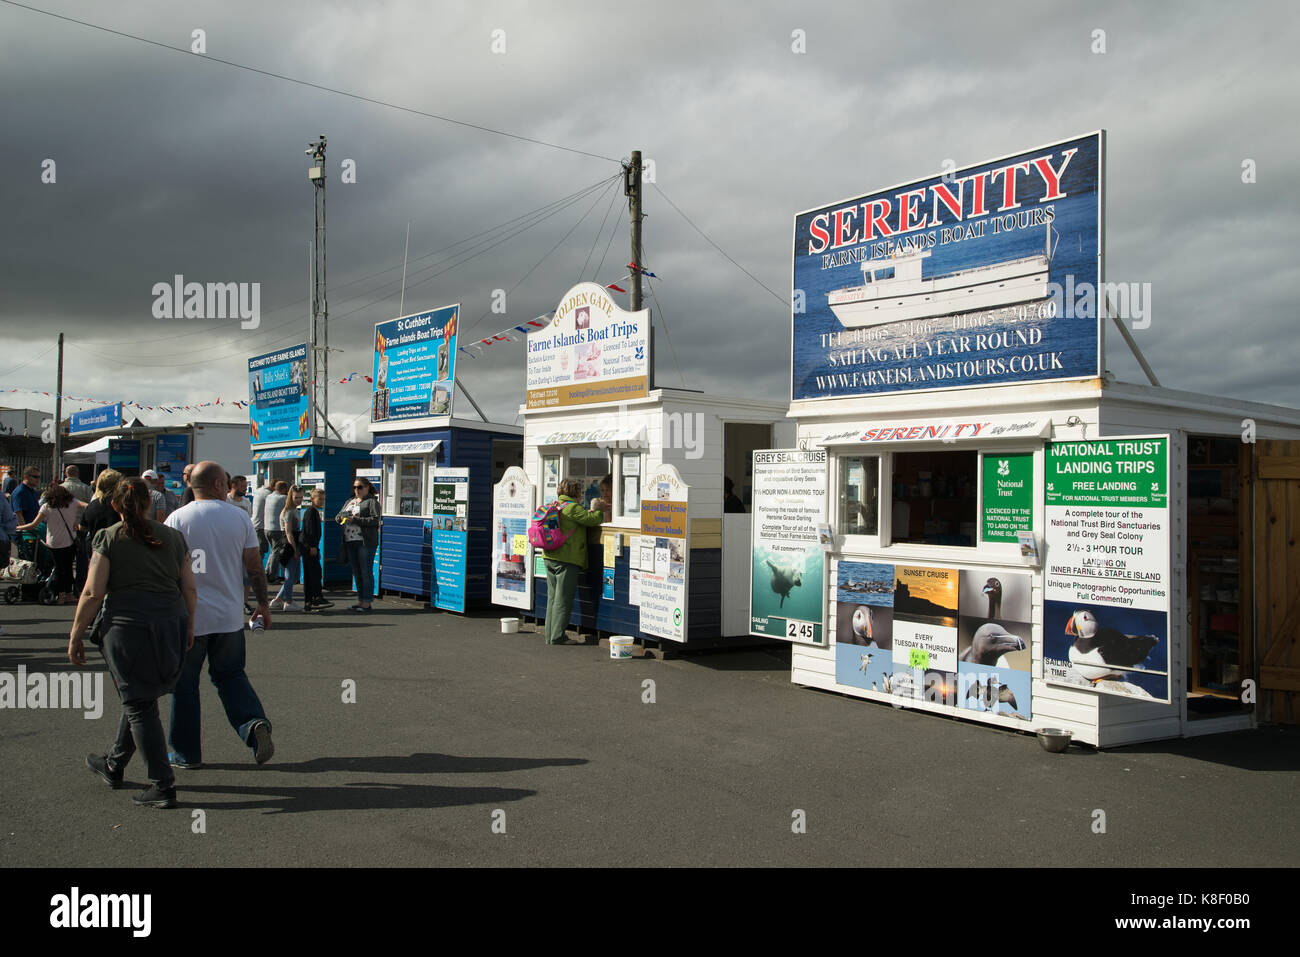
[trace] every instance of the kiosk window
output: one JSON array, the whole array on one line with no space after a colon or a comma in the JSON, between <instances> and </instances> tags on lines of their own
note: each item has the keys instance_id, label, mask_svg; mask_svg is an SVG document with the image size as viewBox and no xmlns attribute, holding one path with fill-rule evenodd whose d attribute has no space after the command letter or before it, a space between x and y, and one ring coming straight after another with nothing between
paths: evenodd
<instances>
[{"instance_id":1,"label":"kiosk window","mask_svg":"<svg viewBox=\"0 0 1300 957\"><path fill-rule=\"evenodd\" d=\"M894 457L893 482L892 542L971 547L976 545L978 469L978 451L936 451L896 453Z\"/></svg>"},{"instance_id":2,"label":"kiosk window","mask_svg":"<svg viewBox=\"0 0 1300 957\"><path fill-rule=\"evenodd\" d=\"M398 514L405 516L417 516L422 514L422 495L423 457L403 457L398 460L399 465L397 478Z\"/></svg>"},{"instance_id":3,"label":"kiosk window","mask_svg":"<svg viewBox=\"0 0 1300 957\"><path fill-rule=\"evenodd\" d=\"M603 449L576 447L569 450L567 472L565 477L577 480L583 488L581 499L583 504L589 507L591 501L599 498L599 482L611 472L609 453Z\"/></svg>"},{"instance_id":4,"label":"kiosk window","mask_svg":"<svg viewBox=\"0 0 1300 957\"><path fill-rule=\"evenodd\" d=\"M559 455L543 455L541 459L542 471L541 481L542 503L548 505L558 497L558 488L560 480L561 459Z\"/></svg>"},{"instance_id":5,"label":"kiosk window","mask_svg":"<svg viewBox=\"0 0 1300 957\"><path fill-rule=\"evenodd\" d=\"M618 514L622 517L638 518L640 505L642 466L642 454L637 452L624 452L619 455L619 477L615 492L621 492L621 499L618 504Z\"/></svg>"},{"instance_id":6,"label":"kiosk window","mask_svg":"<svg viewBox=\"0 0 1300 957\"><path fill-rule=\"evenodd\" d=\"M839 535L879 535L879 458L874 456L856 456L839 458Z\"/></svg>"}]
</instances>

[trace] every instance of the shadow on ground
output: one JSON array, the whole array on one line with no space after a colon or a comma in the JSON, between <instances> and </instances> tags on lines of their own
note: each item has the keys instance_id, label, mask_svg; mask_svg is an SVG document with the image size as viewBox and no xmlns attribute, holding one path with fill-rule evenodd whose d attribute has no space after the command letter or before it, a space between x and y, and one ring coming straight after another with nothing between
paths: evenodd
<instances>
[{"instance_id":1,"label":"shadow on ground","mask_svg":"<svg viewBox=\"0 0 1300 957\"><path fill-rule=\"evenodd\" d=\"M1187 739L1176 739L1108 749L1108 753L1161 754L1177 755L1251 771L1294 772L1300 770L1300 727L1288 726L1265 726L1254 730L1225 733Z\"/></svg>"}]
</instances>

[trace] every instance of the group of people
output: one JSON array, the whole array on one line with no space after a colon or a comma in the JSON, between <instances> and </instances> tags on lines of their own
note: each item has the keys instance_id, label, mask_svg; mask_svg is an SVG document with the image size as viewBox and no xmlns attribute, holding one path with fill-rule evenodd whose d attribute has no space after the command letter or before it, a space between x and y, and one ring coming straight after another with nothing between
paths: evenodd
<instances>
[{"instance_id":1,"label":"group of people","mask_svg":"<svg viewBox=\"0 0 1300 957\"><path fill-rule=\"evenodd\" d=\"M304 591L303 611L314 612L333 605L323 594L321 554L323 527L320 515L325 503L324 489L315 488L310 491L310 507L300 512L303 502L302 490L286 481L268 478L266 485L255 492L250 505L252 520L268 581L281 584L271 606L283 611L296 611L300 608L293 603L294 589L301 579ZM351 568L356 586L357 601L349 610L362 613L371 611L374 591L373 564L381 518L378 498L373 484L359 476L352 486L353 496L334 517L342 529L343 546L340 556Z\"/></svg>"},{"instance_id":2,"label":"group of people","mask_svg":"<svg viewBox=\"0 0 1300 957\"><path fill-rule=\"evenodd\" d=\"M87 755L86 765L113 788L122 787L126 766L138 750L146 762L150 786L132 799L141 806L176 807L175 770L202 767L199 684L205 661L229 721L260 765L273 756L272 725L245 671L245 613L269 629L272 609L267 572L272 537L264 532L268 522L281 549L275 569L283 574L278 608L291 610L299 564L306 560L308 607L324 607L320 570L322 490L313 490L310 507L300 519L301 491L283 482L270 483L249 500L245 476L231 476L216 462L201 462L185 467L183 496L170 491L152 469L135 479L108 468L97 475L94 490L80 482L77 466L68 466L64 483L52 484L39 494L40 468L26 468L20 481L7 470L0 502L0 564L8 565L13 539L44 525L47 546L54 552L57 600L77 603L68 643L68 658L78 666L86 664L86 640L99 645L124 707L115 741L105 753ZM342 528L344 547L358 585L356 610L369 611L373 594L372 565L381 518L374 486L358 478L351 498L335 517ZM172 694L169 732L164 735L157 699ZM88 542L84 571L71 572L79 536Z\"/></svg>"}]
</instances>

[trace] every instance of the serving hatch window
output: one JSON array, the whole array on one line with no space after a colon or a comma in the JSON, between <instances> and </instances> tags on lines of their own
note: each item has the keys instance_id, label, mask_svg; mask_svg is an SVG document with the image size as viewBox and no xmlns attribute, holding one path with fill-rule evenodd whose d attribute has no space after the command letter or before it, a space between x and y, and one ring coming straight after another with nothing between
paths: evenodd
<instances>
[{"instance_id":1,"label":"serving hatch window","mask_svg":"<svg viewBox=\"0 0 1300 957\"><path fill-rule=\"evenodd\" d=\"M397 479L397 514L405 516L417 516L423 514L422 502L423 504L422 486L425 456L405 456L398 458Z\"/></svg>"},{"instance_id":2,"label":"serving hatch window","mask_svg":"<svg viewBox=\"0 0 1300 957\"><path fill-rule=\"evenodd\" d=\"M892 542L967 547L976 547L978 471L979 454L976 450L964 451L931 451L894 453L893 460Z\"/></svg>"},{"instance_id":3,"label":"serving hatch window","mask_svg":"<svg viewBox=\"0 0 1300 957\"><path fill-rule=\"evenodd\" d=\"M599 483L611 473L610 453L606 450L594 447L575 446L568 450L567 468L563 477L577 480L582 487L581 502L589 508L593 501L600 498Z\"/></svg>"}]
</instances>

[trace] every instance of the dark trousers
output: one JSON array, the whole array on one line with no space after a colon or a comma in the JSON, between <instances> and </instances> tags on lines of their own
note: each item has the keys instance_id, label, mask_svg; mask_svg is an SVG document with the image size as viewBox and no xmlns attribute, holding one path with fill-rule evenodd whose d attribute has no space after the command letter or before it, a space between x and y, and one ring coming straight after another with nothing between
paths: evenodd
<instances>
[{"instance_id":1,"label":"dark trousers","mask_svg":"<svg viewBox=\"0 0 1300 957\"><path fill-rule=\"evenodd\" d=\"M88 574L88 570L91 553L90 541L87 533L83 531L78 531L75 546L76 567L75 584L75 591L78 595L83 590Z\"/></svg>"},{"instance_id":2,"label":"dark trousers","mask_svg":"<svg viewBox=\"0 0 1300 957\"><path fill-rule=\"evenodd\" d=\"M74 591L75 583L73 572L73 566L76 549L75 544L62 548L52 549L55 567L53 579L49 584L49 589L57 594Z\"/></svg>"},{"instance_id":3,"label":"dark trousers","mask_svg":"<svg viewBox=\"0 0 1300 957\"><path fill-rule=\"evenodd\" d=\"M304 590L304 602L309 603L323 599L322 580L322 570L319 554L315 555L304 553L302 557L302 575Z\"/></svg>"},{"instance_id":4,"label":"dark trousers","mask_svg":"<svg viewBox=\"0 0 1300 957\"><path fill-rule=\"evenodd\" d=\"M166 741L161 722L156 699L122 701L123 712L119 724L117 738L107 757L114 770L124 768L138 750L144 755L150 780L160 789L168 789L174 785L174 774L170 766Z\"/></svg>"}]
</instances>

